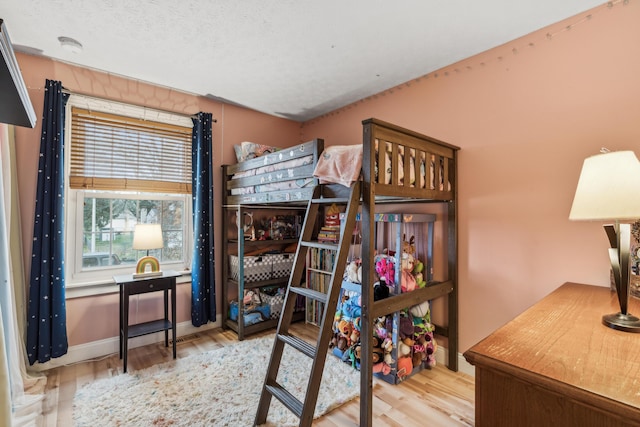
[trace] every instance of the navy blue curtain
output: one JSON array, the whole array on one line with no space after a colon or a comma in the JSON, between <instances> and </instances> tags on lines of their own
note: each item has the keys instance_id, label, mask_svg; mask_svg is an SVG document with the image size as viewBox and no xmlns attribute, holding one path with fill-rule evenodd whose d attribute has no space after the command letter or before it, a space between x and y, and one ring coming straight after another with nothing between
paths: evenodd
<instances>
[{"instance_id":1,"label":"navy blue curtain","mask_svg":"<svg viewBox=\"0 0 640 427\"><path fill-rule=\"evenodd\" d=\"M45 88L35 213L27 321L27 353L30 365L37 361L42 363L67 353L68 347L66 323L64 252L64 133L65 107L69 94L63 94L61 82L46 80Z\"/></svg>"},{"instance_id":2,"label":"navy blue curtain","mask_svg":"<svg viewBox=\"0 0 640 427\"><path fill-rule=\"evenodd\" d=\"M194 245L192 264L192 324L197 327L216 320L216 312L214 254L213 211L212 141L212 114L200 112L193 120L194 124L192 138L192 178Z\"/></svg>"}]
</instances>

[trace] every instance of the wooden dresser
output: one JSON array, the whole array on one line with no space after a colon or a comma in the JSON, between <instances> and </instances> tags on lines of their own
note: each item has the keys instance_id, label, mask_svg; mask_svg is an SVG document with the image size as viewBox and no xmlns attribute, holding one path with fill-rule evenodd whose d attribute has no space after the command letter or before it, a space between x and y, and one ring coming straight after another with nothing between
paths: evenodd
<instances>
[{"instance_id":1,"label":"wooden dresser","mask_svg":"<svg viewBox=\"0 0 640 427\"><path fill-rule=\"evenodd\" d=\"M620 332L604 326L601 322L602 315L619 311L616 295L607 288L571 283L566 283L538 303L464 353L465 358L476 368L476 427L527 426L546 426L615 427L640 426L640 334ZM640 301L631 297L629 312L640 316Z\"/></svg>"}]
</instances>

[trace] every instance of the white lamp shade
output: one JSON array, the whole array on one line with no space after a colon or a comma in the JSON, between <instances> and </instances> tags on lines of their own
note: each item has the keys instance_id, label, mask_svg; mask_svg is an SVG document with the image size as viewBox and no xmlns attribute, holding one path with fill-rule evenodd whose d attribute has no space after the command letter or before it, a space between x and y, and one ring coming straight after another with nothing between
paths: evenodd
<instances>
[{"instance_id":1,"label":"white lamp shade","mask_svg":"<svg viewBox=\"0 0 640 427\"><path fill-rule=\"evenodd\" d=\"M140 250L144 250L159 249L163 247L163 239L161 225L159 224L135 224L133 243L133 249Z\"/></svg>"},{"instance_id":2,"label":"white lamp shade","mask_svg":"<svg viewBox=\"0 0 640 427\"><path fill-rule=\"evenodd\" d=\"M640 218L640 197L638 193L638 186L640 182L640 163L633 151L619 151L600 154L585 159L579 179L569 217L572 220L635 220Z\"/></svg>"}]
</instances>

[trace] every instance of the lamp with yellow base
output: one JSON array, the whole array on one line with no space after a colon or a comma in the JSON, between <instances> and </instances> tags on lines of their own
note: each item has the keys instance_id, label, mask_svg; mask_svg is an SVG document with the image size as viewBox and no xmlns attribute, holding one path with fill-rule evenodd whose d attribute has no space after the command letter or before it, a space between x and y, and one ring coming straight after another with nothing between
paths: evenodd
<instances>
[{"instance_id":1,"label":"lamp with yellow base","mask_svg":"<svg viewBox=\"0 0 640 427\"><path fill-rule=\"evenodd\" d=\"M162 276L158 259L149 255L149 250L163 248L163 241L161 224L137 224L134 230L133 249L138 250L147 250L147 255L139 258L136 268L136 273L132 275L135 278Z\"/></svg>"}]
</instances>

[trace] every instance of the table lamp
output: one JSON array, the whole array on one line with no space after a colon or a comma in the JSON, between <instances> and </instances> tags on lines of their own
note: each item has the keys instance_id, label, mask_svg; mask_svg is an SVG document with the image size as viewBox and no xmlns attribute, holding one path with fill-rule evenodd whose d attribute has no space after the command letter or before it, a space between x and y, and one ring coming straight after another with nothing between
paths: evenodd
<instances>
[{"instance_id":1,"label":"table lamp","mask_svg":"<svg viewBox=\"0 0 640 427\"><path fill-rule=\"evenodd\" d=\"M603 149L602 153L585 159L581 172L569 217L570 220L614 221L614 224L606 224L604 228L610 243L609 255L620 309L618 313L604 315L602 319L603 324L614 329L627 332L640 332L640 319L628 312L628 304L630 289L630 253L631 227L629 223L621 223L621 221L634 221L640 218L640 198L637 194L638 183L640 183L640 163L632 150L613 152Z\"/></svg>"},{"instance_id":2,"label":"table lamp","mask_svg":"<svg viewBox=\"0 0 640 427\"><path fill-rule=\"evenodd\" d=\"M147 250L147 255L139 259L136 268L136 273L132 276L135 278L158 276L162 275L160 268L158 259L149 255L149 250L163 248L163 240L161 224L136 224L134 230L133 245L133 249L138 250Z\"/></svg>"}]
</instances>

